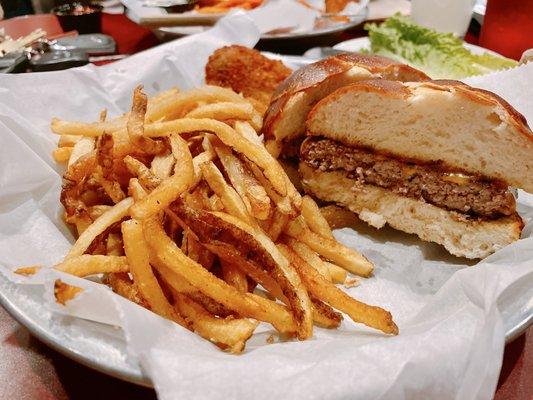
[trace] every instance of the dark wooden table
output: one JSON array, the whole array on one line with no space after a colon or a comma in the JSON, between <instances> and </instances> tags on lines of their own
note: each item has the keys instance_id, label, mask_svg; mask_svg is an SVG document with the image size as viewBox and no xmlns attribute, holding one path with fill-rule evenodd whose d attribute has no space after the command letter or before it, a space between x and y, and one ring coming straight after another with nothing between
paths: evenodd
<instances>
[{"instance_id":1,"label":"dark wooden table","mask_svg":"<svg viewBox=\"0 0 533 400\"><path fill-rule=\"evenodd\" d=\"M76 400L80 399L147 400L156 398L154 391L117 380L80 365L56 352L35 338L22 326L14 320L0 306L0 399L19 400L37 399L42 400ZM526 334L520 337L506 347L496 400L533 400L533 329L529 329Z\"/></svg>"}]
</instances>

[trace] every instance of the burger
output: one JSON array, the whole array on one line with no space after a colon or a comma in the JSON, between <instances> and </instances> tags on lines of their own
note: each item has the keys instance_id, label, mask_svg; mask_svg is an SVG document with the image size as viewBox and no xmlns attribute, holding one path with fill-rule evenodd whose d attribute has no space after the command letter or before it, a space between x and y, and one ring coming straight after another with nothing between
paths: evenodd
<instances>
[{"instance_id":1,"label":"burger","mask_svg":"<svg viewBox=\"0 0 533 400\"><path fill-rule=\"evenodd\" d=\"M266 146L272 154L280 159L295 184L325 204L335 204L356 213L360 219L377 228L387 225L399 230L417 235L424 240L441 244L452 254L473 259L482 258L519 239L524 223L516 211L515 187L533 192L533 135L523 116L498 95L456 81L432 80L421 71L383 57L354 54L341 54L307 66L291 74L275 91L265 115L263 130Z\"/></svg>"}]
</instances>

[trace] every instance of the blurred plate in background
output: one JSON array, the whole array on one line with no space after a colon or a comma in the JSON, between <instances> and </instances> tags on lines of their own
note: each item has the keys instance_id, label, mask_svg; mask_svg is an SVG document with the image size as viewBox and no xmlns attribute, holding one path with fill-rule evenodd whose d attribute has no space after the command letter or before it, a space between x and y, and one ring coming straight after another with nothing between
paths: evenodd
<instances>
[{"instance_id":1,"label":"blurred plate in background","mask_svg":"<svg viewBox=\"0 0 533 400\"><path fill-rule=\"evenodd\" d=\"M368 7L363 7L358 14L353 15L343 16L346 20L338 21L331 17L326 17L320 18L312 29L304 31L297 30L284 32L283 30L273 33L265 33L261 35L261 40L267 40L300 39L322 37L339 33L357 26L361 24L367 19L368 13ZM160 27L154 29L154 33L162 39L167 40L202 32L210 28L210 26L201 26L188 26Z\"/></svg>"}]
</instances>

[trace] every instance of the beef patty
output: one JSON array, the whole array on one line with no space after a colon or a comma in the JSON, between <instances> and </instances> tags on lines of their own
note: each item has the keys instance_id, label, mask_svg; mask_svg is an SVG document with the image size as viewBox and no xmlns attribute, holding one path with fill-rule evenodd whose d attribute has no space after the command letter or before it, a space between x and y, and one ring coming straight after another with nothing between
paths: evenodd
<instances>
[{"instance_id":1,"label":"beef patty","mask_svg":"<svg viewBox=\"0 0 533 400\"><path fill-rule=\"evenodd\" d=\"M423 163L403 160L387 155L376 153L366 149L351 147L333 140L317 137L306 138L302 145L300 159L312 167L321 171L329 171L344 170L350 178L356 180L361 183L373 185L388 189L397 194L425 201L439 207L478 217L491 218L512 215L515 211L515 199L504 182L465 174L460 171L452 171L440 163Z\"/></svg>"}]
</instances>

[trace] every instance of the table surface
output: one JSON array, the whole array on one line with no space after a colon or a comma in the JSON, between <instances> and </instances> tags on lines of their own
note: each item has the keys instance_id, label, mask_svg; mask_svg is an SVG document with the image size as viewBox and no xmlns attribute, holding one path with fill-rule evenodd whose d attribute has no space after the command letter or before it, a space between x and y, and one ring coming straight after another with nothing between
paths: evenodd
<instances>
[{"instance_id":1,"label":"table surface","mask_svg":"<svg viewBox=\"0 0 533 400\"><path fill-rule=\"evenodd\" d=\"M20 325L4 310L0 306L0 359L2 363L0 370L0 399L21 400L36 399L47 400L111 398L115 400L156 399L154 391L115 379L78 364L51 349L30 334L27 329ZM533 400L533 329L529 329L525 334L506 346L503 363L495 399L500 400ZM132 54L157 44L157 39L150 31L135 24L122 15L103 14L103 32L113 36L117 42L118 54ZM339 37L337 41L344 40L362 35L361 32L352 32ZM472 43L476 40L475 36L469 35L466 39ZM292 47L292 53L301 52ZM325 46L331 43L320 43Z\"/></svg>"}]
</instances>

